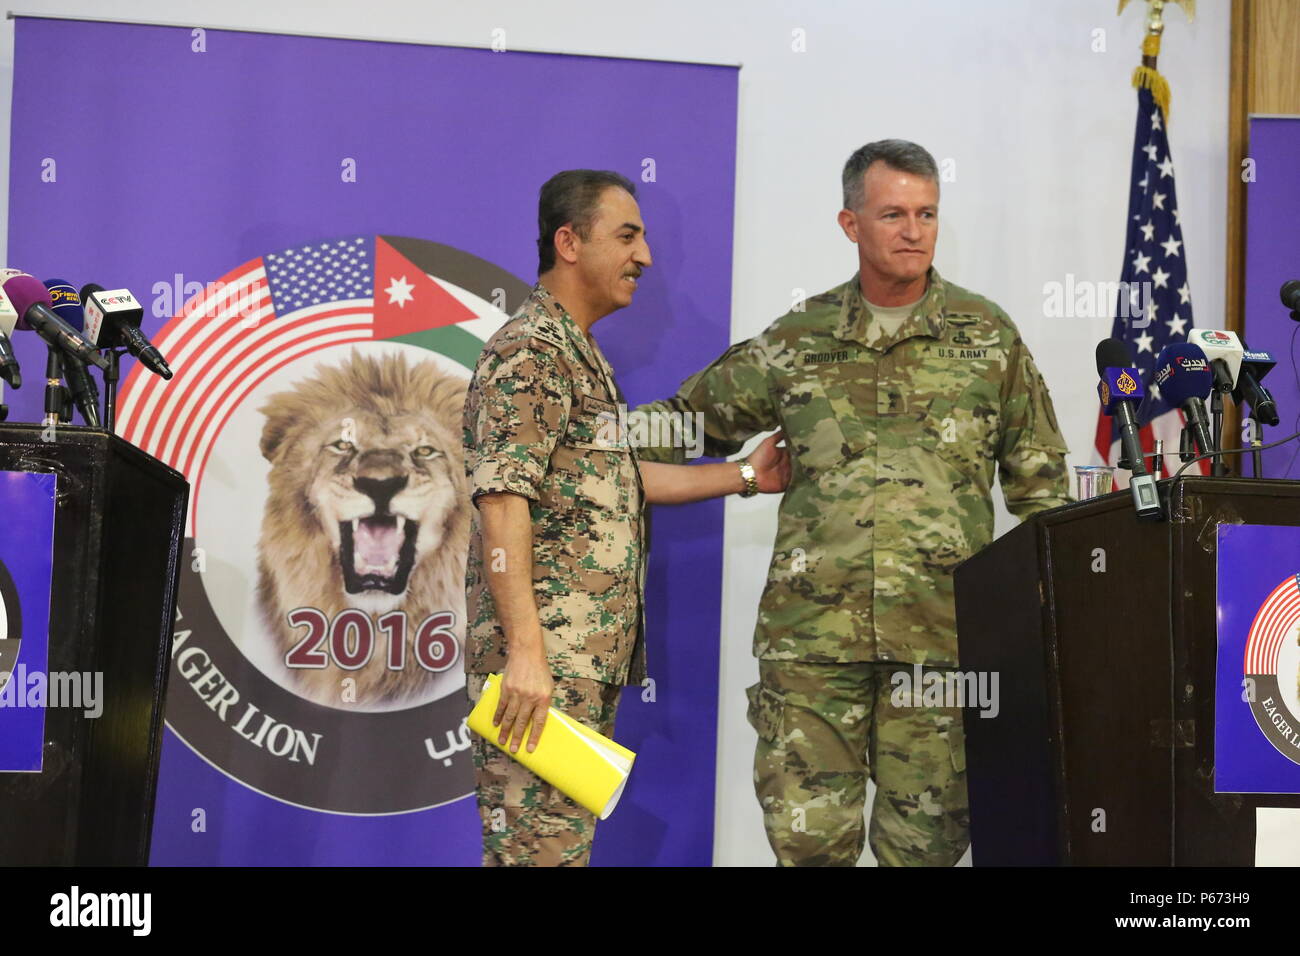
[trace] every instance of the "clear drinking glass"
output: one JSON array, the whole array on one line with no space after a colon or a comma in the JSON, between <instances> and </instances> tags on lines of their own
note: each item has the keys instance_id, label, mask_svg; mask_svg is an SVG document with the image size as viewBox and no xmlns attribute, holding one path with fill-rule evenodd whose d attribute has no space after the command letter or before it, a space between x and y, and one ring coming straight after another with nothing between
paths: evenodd
<instances>
[{"instance_id":1,"label":"clear drinking glass","mask_svg":"<svg viewBox=\"0 0 1300 956\"><path fill-rule=\"evenodd\" d=\"M1077 498L1081 501L1108 494L1113 490L1114 482L1114 467L1101 465L1074 466L1077 478Z\"/></svg>"}]
</instances>

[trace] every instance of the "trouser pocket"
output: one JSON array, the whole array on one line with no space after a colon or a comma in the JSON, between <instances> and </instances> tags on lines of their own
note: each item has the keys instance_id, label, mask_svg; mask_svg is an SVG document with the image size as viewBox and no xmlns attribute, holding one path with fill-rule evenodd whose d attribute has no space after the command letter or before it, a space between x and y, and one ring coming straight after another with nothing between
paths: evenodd
<instances>
[{"instance_id":1,"label":"trouser pocket","mask_svg":"<svg viewBox=\"0 0 1300 956\"><path fill-rule=\"evenodd\" d=\"M760 681L746 689L748 704L747 718L761 739L774 744L779 743L782 735L783 717L785 702L781 696L764 687Z\"/></svg>"}]
</instances>

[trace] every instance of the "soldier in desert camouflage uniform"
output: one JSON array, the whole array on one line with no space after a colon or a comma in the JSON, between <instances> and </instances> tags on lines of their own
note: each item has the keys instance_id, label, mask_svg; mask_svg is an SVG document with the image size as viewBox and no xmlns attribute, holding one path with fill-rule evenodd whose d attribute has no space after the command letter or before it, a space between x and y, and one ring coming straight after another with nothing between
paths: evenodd
<instances>
[{"instance_id":1,"label":"soldier in desert camouflage uniform","mask_svg":"<svg viewBox=\"0 0 1300 956\"><path fill-rule=\"evenodd\" d=\"M790 459L774 435L744 463L697 465L641 464L618 424L622 397L610 367L589 329L596 320L631 303L638 275L652 263L632 184L615 173L577 170L557 174L542 187L539 208L539 282L512 318L484 346L467 395L464 418L466 462L476 509L467 567L467 689L471 702L480 698L487 674L503 672L501 702L492 722L500 727L498 742L516 752L527 732L530 751L542 733L549 704L605 734L611 735L621 686L645 677L642 598L645 567L643 504L688 502L730 493L783 490L789 480ZM474 752L486 865L585 865L596 825L593 816L489 742L476 736Z\"/></svg>"},{"instance_id":2,"label":"soldier in desert camouflage uniform","mask_svg":"<svg viewBox=\"0 0 1300 956\"><path fill-rule=\"evenodd\" d=\"M1043 380L1011 320L996 304L944 280L931 265L937 228L938 176L932 156L916 144L884 140L859 149L845 166L842 228L859 247L859 273L846 283L813 297L685 382L675 398L638 409L703 412L706 455L734 454L750 435L780 427L797 463L780 508L778 530L754 640L761 681L749 689L749 718L759 734L754 777L770 843L782 865L854 864L861 853L867 776L877 783L870 835L874 855L884 865L951 865L969 844L961 709L893 705L891 679L901 664L951 669L958 664L952 573L956 565L992 541L992 487L996 464L1010 513L1023 517L1067 502L1065 448Z\"/></svg>"}]
</instances>

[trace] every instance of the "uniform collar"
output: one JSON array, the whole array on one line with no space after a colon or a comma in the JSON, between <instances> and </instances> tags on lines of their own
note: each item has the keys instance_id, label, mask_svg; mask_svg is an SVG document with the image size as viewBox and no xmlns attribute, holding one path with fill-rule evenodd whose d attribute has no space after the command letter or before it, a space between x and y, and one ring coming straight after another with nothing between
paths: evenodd
<instances>
[{"instance_id":1,"label":"uniform collar","mask_svg":"<svg viewBox=\"0 0 1300 956\"><path fill-rule=\"evenodd\" d=\"M533 288L531 295L545 314L555 319L566 332L573 346L581 358L600 379L605 381L611 395L616 397L617 393L612 370L592 337L585 333L565 308L544 285L539 282Z\"/></svg>"},{"instance_id":2,"label":"uniform collar","mask_svg":"<svg viewBox=\"0 0 1300 956\"><path fill-rule=\"evenodd\" d=\"M877 351L886 351L896 343L915 336L941 337L946 325L944 317L945 284L935 268L931 266L927 275L928 286L926 294L894 333L887 333L880 323L871 312L862 296L857 272L843 287L842 302L839 319L835 332L836 337L845 341L854 341Z\"/></svg>"}]
</instances>

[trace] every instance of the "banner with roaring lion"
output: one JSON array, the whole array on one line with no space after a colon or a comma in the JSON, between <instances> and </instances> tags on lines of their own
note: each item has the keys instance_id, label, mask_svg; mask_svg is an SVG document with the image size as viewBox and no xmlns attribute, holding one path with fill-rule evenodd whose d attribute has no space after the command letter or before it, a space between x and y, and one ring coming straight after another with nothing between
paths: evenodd
<instances>
[{"instance_id":1,"label":"banner with roaring lion","mask_svg":"<svg viewBox=\"0 0 1300 956\"><path fill-rule=\"evenodd\" d=\"M735 68L515 52L501 36L476 49L20 17L16 27L9 264L38 275L132 290L145 309L143 329L176 370L170 382L125 362L116 431L187 477L192 487L172 655L151 862L158 864L369 864L476 865L480 858L463 677L464 571L469 515L460 418L466 384L483 342L523 300L536 274L536 192L555 171L576 167L617 169L635 181L656 257L634 304L597 330L631 405L666 395L728 345L737 83ZM616 736L640 755L617 816L600 826L594 864L709 864L712 859L715 742L718 676L723 505L715 501L655 513L647 602L651 679L625 692ZM39 387L6 394L15 421L41 418ZM14 341L26 369L44 361L34 335Z\"/></svg>"}]
</instances>

